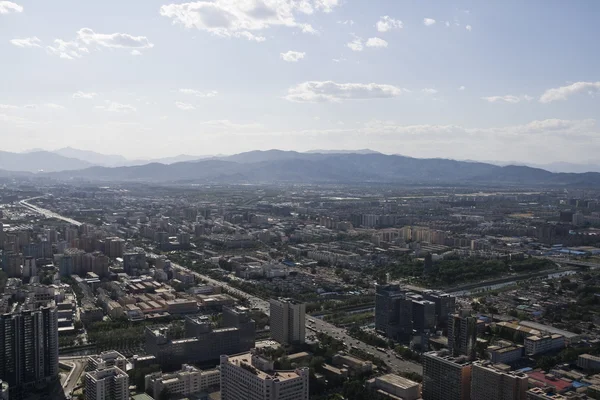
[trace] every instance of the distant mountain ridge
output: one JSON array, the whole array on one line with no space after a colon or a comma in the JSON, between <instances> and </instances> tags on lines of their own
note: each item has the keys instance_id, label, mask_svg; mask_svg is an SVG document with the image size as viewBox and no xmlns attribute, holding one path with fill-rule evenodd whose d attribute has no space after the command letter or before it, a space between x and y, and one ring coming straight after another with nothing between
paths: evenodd
<instances>
[{"instance_id":1,"label":"distant mountain ridge","mask_svg":"<svg viewBox=\"0 0 600 400\"><path fill-rule=\"evenodd\" d=\"M384 183L436 185L492 184L499 185L559 185L600 187L600 173L575 174L571 173L555 173L525 166L499 166L487 163L436 159L422 159L377 153L361 154L344 154L302 153L291 151L269 150L265 151L253 151L224 157L176 163L168 165L153 163L139 166L110 168L95 167L74 171L55 172L47 175L59 179L76 179L110 181L184 182L205 183Z\"/></svg>"}]
</instances>

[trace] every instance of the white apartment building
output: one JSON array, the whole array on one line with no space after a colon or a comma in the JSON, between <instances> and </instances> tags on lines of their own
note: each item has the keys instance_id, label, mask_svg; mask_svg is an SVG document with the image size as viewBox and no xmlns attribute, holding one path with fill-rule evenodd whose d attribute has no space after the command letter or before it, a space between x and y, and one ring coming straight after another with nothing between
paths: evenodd
<instances>
[{"instance_id":1,"label":"white apartment building","mask_svg":"<svg viewBox=\"0 0 600 400\"><path fill-rule=\"evenodd\" d=\"M309 368L303 368L292 371L274 371L272 362L251 353L243 353L232 356L221 356L220 362L221 384L221 400L309 400Z\"/></svg>"},{"instance_id":2,"label":"white apartment building","mask_svg":"<svg viewBox=\"0 0 600 400\"><path fill-rule=\"evenodd\" d=\"M158 372L151 374L145 376L145 388L146 392L151 394L154 398L158 398L163 390L166 389L172 394L177 394L188 395L204 391L209 388L220 386L220 371L216 369L203 371L191 365L183 364L181 370L169 374L165 374Z\"/></svg>"},{"instance_id":3,"label":"white apartment building","mask_svg":"<svg viewBox=\"0 0 600 400\"><path fill-rule=\"evenodd\" d=\"M124 371L116 367L112 367L106 369L87 372L85 376L85 400L129 400L129 377Z\"/></svg>"},{"instance_id":4,"label":"white apartment building","mask_svg":"<svg viewBox=\"0 0 600 400\"><path fill-rule=\"evenodd\" d=\"M305 343L305 304L291 299L281 298L276 300L270 299L270 323L271 335L273 339L282 344L297 343Z\"/></svg>"},{"instance_id":5,"label":"white apartment building","mask_svg":"<svg viewBox=\"0 0 600 400\"><path fill-rule=\"evenodd\" d=\"M126 371L127 359L120 353L114 350L111 350L102 352L98 355L90 356L88 358L88 362L86 370L89 371L114 367L121 369L122 371Z\"/></svg>"},{"instance_id":6,"label":"white apartment building","mask_svg":"<svg viewBox=\"0 0 600 400\"><path fill-rule=\"evenodd\" d=\"M530 336L524 339L524 343L525 347L525 351L527 355L532 355L541 354L549 351L561 349L565 347L565 337L557 334L541 336Z\"/></svg>"}]
</instances>

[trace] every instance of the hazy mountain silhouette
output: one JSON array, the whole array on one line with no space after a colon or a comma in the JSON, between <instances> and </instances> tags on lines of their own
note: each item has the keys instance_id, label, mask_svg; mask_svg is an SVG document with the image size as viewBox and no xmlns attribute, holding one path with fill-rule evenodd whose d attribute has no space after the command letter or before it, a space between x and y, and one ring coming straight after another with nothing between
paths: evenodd
<instances>
[{"instance_id":1,"label":"hazy mountain silhouette","mask_svg":"<svg viewBox=\"0 0 600 400\"><path fill-rule=\"evenodd\" d=\"M507 166L503 167L486 163L459 161L444 159L420 159L396 155L372 154L339 154L301 153L290 151L271 150L247 152L221 158L177 163L167 165L156 163L132 167L120 167L116 168L94 167L76 171L66 171L48 174L56 178L77 178L93 180L132 181L168 181L242 183L296 182L301 183L369 183L428 184L467 184L471 183L509 185L561 185L600 186L600 173L573 174L569 173L554 173L540 169L523 166Z\"/></svg>"},{"instance_id":2,"label":"hazy mountain silhouette","mask_svg":"<svg viewBox=\"0 0 600 400\"><path fill-rule=\"evenodd\" d=\"M0 151L0 169L8 171L16 171L33 172L44 171L48 172L55 171L74 170L86 168L94 164L89 162L74 158L66 157L62 155L47 151L35 151L24 153L16 153Z\"/></svg>"}]
</instances>

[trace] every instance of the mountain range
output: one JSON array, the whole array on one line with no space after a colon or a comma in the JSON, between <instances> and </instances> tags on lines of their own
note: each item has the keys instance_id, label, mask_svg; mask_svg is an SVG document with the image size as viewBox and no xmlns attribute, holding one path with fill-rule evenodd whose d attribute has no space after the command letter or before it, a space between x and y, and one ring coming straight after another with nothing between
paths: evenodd
<instances>
[{"instance_id":1,"label":"mountain range","mask_svg":"<svg viewBox=\"0 0 600 400\"><path fill-rule=\"evenodd\" d=\"M0 152L0 177L38 175L58 179L73 179L97 181L141 181L164 182L224 183L385 183L439 185L489 184L494 185L556 185L600 187L600 173L594 172L576 173L558 173L522 165L499 166L492 163L443 159L422 159L396 155L387 155L366 149L354 151L318 150L303 152L275 150L246 152L228 156L193 156L185 155L157 160L142 160L132 161L118 155L107 155L64 147L53 152L38 150L22 153Z\"/></svg>"}]
</instances>

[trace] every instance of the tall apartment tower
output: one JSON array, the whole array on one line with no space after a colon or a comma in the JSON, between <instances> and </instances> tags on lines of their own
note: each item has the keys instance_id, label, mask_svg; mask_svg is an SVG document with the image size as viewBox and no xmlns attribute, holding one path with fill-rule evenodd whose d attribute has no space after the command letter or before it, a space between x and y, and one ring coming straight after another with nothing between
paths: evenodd
<instances>
[{"instance_id":1,"label":"tall apartment tower","mask_svg":"<svg viewBox=\"0 0 600 400\"><path fill-rule=\"evenodd\" d=\"M270 299L270 321L271 335L273 339L282 344L301 343L305 343L305 304L288 298L281 298L276 300Z\"/></svg>"},{"instance_id":2,"label":"tall apartment tower","mask_svg":"<svg viewBox=\"0 0 600 400\"><path fill-rule=\"evenodd\" d=\"M29 386L48 382L58 377L58 320L56 307L43 307L37 310L29 310L0 316L0 377L9 384L11 391Z\"/></svg>"},{"instance_id":3,"label":"tall apartment tower","mask_svg":"<svg viewBox=\"0 0 600 400\"><path fill-rule=\"evenodd\" d=\"M117 367L112 367L93 371L85 373L85 400L129 400L129 377L124 371Z\"/></svg>"},{"instance_id":4,"label":"tall apartment tower","mask_svg":"<svg viewBox=\"0 0 600 400\"><path fill-rule=\"evenodd\" d=\"M448 324L448 348L453 356L466 355L472 360L476 358L477 321L477 318L468 315L462 316L458 314L449 315Z\"/></svg>"},{"instance_id":5,"label":"tall apartment tower","mask_svg":"<svg viewBox=\"0 0 600 400\"><path fill-rule=\"evenodd\" d=\"M472 363L463 356L458 358L452 357L443 353L430 352L424 354L423 361L423 369L422 398L428 400L469 400L471 391L471 383Z\"/></svg>"},{"instance_id":6,"label":"tall apartment tower","mask_svg":"<svg viewBox=\"0 0 600 400\"><path fill-rule=\"evenodd\" d=\"M386 336L401 341L408 341L412 335L413 325L413 303L411 299L406 298L405 292L401 291L399 285L390 284L386 285L376 285L375 310L375 329Z\"/></svg>"},{"instance_id":7,"label":"tall apartment tower","mask_svg":"<svg viewBox=\"0 0 600 400\"><path fill-rule=\"evenodd\" d=\"M488 362L478 362L473 364L471 382L471 400L527 400L528 378L524 373L505 371L495 367Z\"/></svg>"},{"instance_id":8,"label":"tall apartment tower","mask_svg":"<svg viewBox=\"0 0 600 400\"><path fill-rule=\"evenodd\" d=\"M307 367L289 371L274 371L272 362L251 353L243 353L232 356L221 356L220 360L221 382L221 400L309 400L309 371Z\"/></svg>"}]
</instances>

